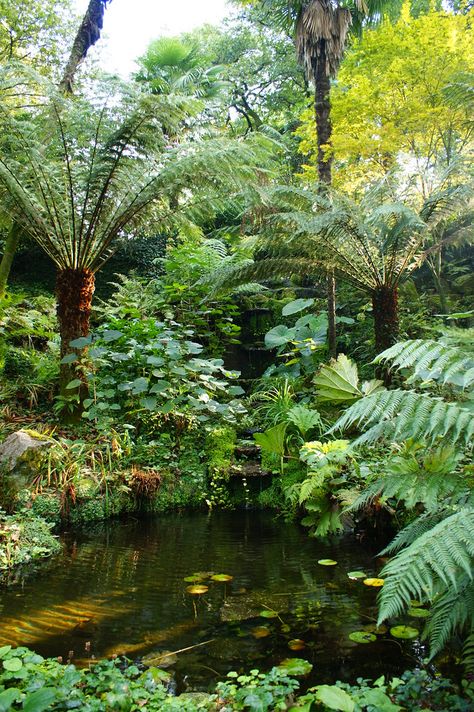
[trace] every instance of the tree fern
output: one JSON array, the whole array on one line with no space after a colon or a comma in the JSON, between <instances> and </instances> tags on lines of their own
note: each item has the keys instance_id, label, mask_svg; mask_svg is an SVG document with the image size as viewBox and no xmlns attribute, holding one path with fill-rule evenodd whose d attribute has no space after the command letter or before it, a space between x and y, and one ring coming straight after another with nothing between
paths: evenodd
<instances>
[{"instance_id":1,"label":"tree fern","mask_svg":"<svg viewBox=\"0 0 474 712\"><path fill-rule=\"evenodd\" d=\"M439 341L418 339L400 342L380 354L373 362L378 363L384 363L391 362L392 366L398 369L408 368L414 370L407 382L411 383L420 380L427 381L432 380L465 388L471 386L474 382L474 357L466 353L460 348Z\"/></svg>"},{"instance_id":2,"label":"tree fern","mask_svg":"<svg viewBox=\"0 0 474 712\"><path fill-rule=\"evenodd\" d=\"M472 582L474 575L474 508L465 507L447 517L423 534L416 538L414 542L397 554L383 569L381 575L385 580L385 585L380 595L379 623L388 618L400 615L409 604L411 599L417 598L423 601L433 602L439 596L461 591L465 578ZM454 626L465 623L457 609L452 609L455 617ZM435 636L433 641L437 646L440 640ZM474 617L474 607L469 614Z\"/></svg>"},{"instance_id":3,"label":"tree fern","mask_svg":"<svg viewBox=\"0 0 474 712\"><path fill-rule=\"evenodd\" d=\"M393 440L404 440L410 438L423 440L430 445L435 443L440 438L453 444L465 445L470 441L474 432L474 420L471 410L454 402L446 402L441 398L425 393L396 389L394 390L384 390L368 395L350 406L336 422L329 432L346 429L356 424L359 428L363 427L367 430L354 441L355 446L365 443L373 443L383 438Z\"/></svg>"}]
</instances>

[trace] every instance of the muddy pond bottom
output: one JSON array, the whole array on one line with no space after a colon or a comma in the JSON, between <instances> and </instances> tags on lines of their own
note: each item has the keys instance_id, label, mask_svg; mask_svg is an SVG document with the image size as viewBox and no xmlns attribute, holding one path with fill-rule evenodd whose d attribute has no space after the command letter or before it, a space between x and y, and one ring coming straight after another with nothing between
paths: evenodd
<instances>
[{"instance_id":1,"label":"muddy pond bottom","mask_svg":"<svg viewBox=\"0 0 474 712\"><path fill-rule=\"evenodd\" d=\"M61 656L80 665L96 658L125 654L134 661L166 655L158 664L174 672L179 689L204 689L231 670L242 672L254 668L265 670L289 657L305 658L314 665L310 682L353 681L358 677L375 678L382 674L396 675L415 664L425 652L418 640L396 641L387 630L375 631L377 588L364 585L361 579L350 579L347 572L360 571L373 578L379 572L373 554L351 538L324 540L310 539L301 527L274 517L271 513L239 512L226 513L195 513L162 515L158 517L97 525L64 537L64 553L1 591L0 645L25 645L46 656ZM371 642L356 643L348 637L356 631L371 633ZM334 560L337 564L321 565L319 560ZM186 647L190 649L171 656Z\"/></svg>"}]
</instances>

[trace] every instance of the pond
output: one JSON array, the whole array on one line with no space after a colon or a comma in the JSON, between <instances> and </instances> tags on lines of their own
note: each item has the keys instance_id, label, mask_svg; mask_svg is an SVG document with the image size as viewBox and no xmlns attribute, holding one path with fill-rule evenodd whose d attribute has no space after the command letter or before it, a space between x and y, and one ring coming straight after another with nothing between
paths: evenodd
<instances>
[{"instance_id":1,"label":"pond","mask_svg":"<svg viewBox=\"0 0 474 712\"><path fill-rule=\"evenodd\" d=\"M387 631L368 644L358 644L349 640L349 633L373 628L377 590L347 576L348 571L360 570L373 577L379 572L373 554L351 537L321 541L309 538L304 530L269 513L241 511L229 513L192 513L163 515L157 518L113 522L64 536L64 553L17 583L3 589L1 597L0 645L27 645L44 655L68 657L81 666L91 659L123 653L135 660L147 655L192 648L176 657L169 655L163 662L171 663L179 689L202 689L231 670L267 669L289 657L304 657L314 664L312 681L355 680L358 676L375 678L382 674L397 674L414 665L424 652L419 642L394 640ZM186 589L196 584L208 588L199 596ZM232 576L230 581L211 580L210 573ZM317 563L324 558L338 562L328 567ZM197 572L200 580L184 581Z\"/></svg>"}]
</instances>

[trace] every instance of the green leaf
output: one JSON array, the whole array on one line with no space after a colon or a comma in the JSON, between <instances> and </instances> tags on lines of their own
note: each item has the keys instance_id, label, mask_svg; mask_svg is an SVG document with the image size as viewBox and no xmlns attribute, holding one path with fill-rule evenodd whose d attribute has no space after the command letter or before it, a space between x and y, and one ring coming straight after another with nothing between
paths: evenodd
<instances>
[{"instance_id":1,"label":"green leaf","mask_svg":"<svg viewBox=\"0 0 474 712\"><path fill-rule=\"evenodd\" d=\"M380 689L367 689L363 694L363 701L365 706L371 706L378 712L398 712L404 708L393 703L388 696Z\"/></svg>"},{"instance_id":2,"label":"green leaf","mask_svg":"<svg viewBox=\"0 0 474 712\"><path fill-rule=\"evenodd\" d=\"M315 377L314 382L319 400L333 402L337 403L342 402L353 401L362 397L362 393L357 385L359 381L358 376L357 367L348 357L343 354L339 354L337 360L332 360L329 365L323 366L318 375Z\"/></svg>"},{"instance_id":3,"label":"green leaf","mask_svg":"<svg viewBox=\"0 0 474 712\"><path fill-rule=\"evenodd\" d=\"M155 356L153 355L149 355L146 360L147 364L159 367L165 364L165 359L162 357Z\"/></svg>"},{"instance_id":4,"label":"green leaf","mask_svg":"<svg viewBox=\"0 0 474 712\"><path fill-rule=\"evenodd\" d=\"M315 300L312 298L307 299L299 298L285 305L282 310L282 316L288 316L297 313L313 305Z\"/></svg>"},{"instance_id":5,"label":"green leaf","mask_svg":"<svg viewBox=\"0 0 474 712\"><path fill-rule=\"evenodd\" d=\"M9 652L11 651L12 647L11 645L7 645L0 648L0 658L1 658Z\"/></svg>"},{"instance_id":6,"label":"green leaf","mask_svg":"<svg viewBox=\"0 0 474 712\"><path fill-rule=\"evenodd\" d=\"M117 340L123 336L123 332L122 332L118 330L106 330L101 334L102 340L106 343L110 343Z\"/></svg>"},{"instance_id":7,"label":"green leaf","mask_svg":"<svg viewBox=\"0 0 474 712\"><path fill-rule=\"evenodd\" d=\"M355 704L352 698L347 692L336 686L322 685L316 686L316 699L322 702L327 707L332 710L338 710L342 712L353 712L355 708Z\"/></svg>"},{"instance_id":8,"label":"green leaf","mask_svg":"<svg viewBox=\"0 0 474 712\"><path fill-rule=\"evenodd\" d=\"M78 356L74 353L70 353L63 357L60 362L62 364L69 364L74 363L78 361Z\"/></svg>"},{"instance_id":9,"label":"green leaf","mask_svg":"<svg viewBox=\"0 0 474 712\"><path fill-rule=\"evenodd\" d=\"M15 688L10 688L5 690L0 693L0 712L8 712L15 701L21 694L19 689Z\"/></svg>"},{"instance_id":10,"label":"green leaf","mask_svg":"<svg viewBox=\"0 0 474 712\"><path fill-rule=\"evenodd\" d=\"M79 379L75 379L71 381L64 387L68 390L74 389L79 387L83 384L82 383Z\"/></svg>"},{"instance_id":11,"label":"green leaf","mask_svg":"<svg viewBox=\"0 0 474 712\"><path fill-rule=\"evenodd\" d=\"M365 631L355 631L349 634L349 638L350 640L359 644L365 644L376 641L377 637L372 633Z\"/></svg>"},{"instance_id":12,"label":"green leaf","mask_svg":"<svg viewBox=\"0 0 474 712\"><path fill-rule=\"evenodd\" d=\"M286 658L277 666L279 670L282 670L289 675L294 676L303 676L308 674L312 669L313 665L304 659L298 658Z\"/></svg>"},{"instance_id":13,"label":"green leaf","mask_svg":"<svg viewBox=\"0 0 474 712\"><path fill-rule=\"evenodd\" d=\"M273 349L289 343L295 338L295 328L291 329L284 325L278 325L265 334L265 345L267 349Z\"/></svg>"},{"instance_id":14,"label":"green leaf","mask_svg":"<svg viewBox=\"0 0 474 712\"><path fill-rule=\"evenodd\" d=\"M69 346L81 349L89 345L92 341L92 335L90 335L86 337L80 337L69 342Z\"/></svg>"},{"instance_id":15,"label":"green leaf","mask_svg":"<svg viewBox=\"0 0 474 712\"><path fill-rule=\"evenodd\" d=\"M132 394L137 395L148 391L148 379L144 377L139 377L133 381L132 386Z\"/></svg>"},{"instance_id":16,"label":"green leaf","mask_svg":"<svg viewBox=\"0 0 474 712\"><path fill-rule=\"evenodd\" d=\"M20 670L23 666L23 663L21 659L17 657L13 657L3 661L3 667L7 670L11 672L16 672Z\"/></svg>"},{"instance_id":17,"label":"green leaf","mask_svg":"<svg viewBox=\"0 0 474 712\"><path fill-rule=\"evenodd\" d=\"M263 433L254 433L254 438L256 442L263 450L283 456L285 451L285 436L287 425L286 423L281 423L268 429Z\"/></svg>"},{"instance_id":18,"label":"green leaf","mask_svg":"<svg viewBox=\"0 0 474 712\"><path fill-rule=\"evenodd\" d=\"M390 629L390 632L393 637L406 640L417 638L419 635L419 631L415 628L409 626L401 625L399 626L395 626Z\"/></svg>"},{"instance_id":19,"label":"green leaf","mask_svg":"<svg viewBox=\"0 0 474 712\"><path fill-rule=\"evenodd\" d=\"M157 399L153 397L147 396L148 397L141 398L140 401L140 405L146 409L152 411L156 409L157 403Z\"/></svg>"},{"instance_id":20,"label":"green leaf","mask_svg":"<svg viewBox=\"0 0 474 712\"><path fill-rule=\"evenodd\" d=\"M23 706L23 712L44 712L53 703L56 698L56 691L52 688L44 687L29 695L24 701Z\"/></svg>"}]
</instances>

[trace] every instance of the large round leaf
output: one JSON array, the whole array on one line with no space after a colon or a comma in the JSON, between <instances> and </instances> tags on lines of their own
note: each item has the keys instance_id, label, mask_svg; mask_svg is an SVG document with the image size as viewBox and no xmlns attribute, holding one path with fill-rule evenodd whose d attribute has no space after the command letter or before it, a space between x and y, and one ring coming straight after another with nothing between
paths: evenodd
<instances>
[{"instance_id":1,"label":"large round leaf","mask_svg":"<svg viewBox=\"0 0 474 712\"><path fill-rule=\"evenodd\" d=\"M282 310L282 316L288 316L297 313L313 305L315 300L312 298L305 299L299 298L285 305Z\"/></svg>"},{"instance_id":2,"label":"large round leaf","mask_svg":"<svg viewBox=\"0 0 474 712\"><path fill-rule=\"evenodd\" d=\"M278 325L269 331L265 336L265 346L269 349L276 348L287 344L292 341L295 337L295 329L291 329L284 325Z\"/></svg>"}]
</instances>

